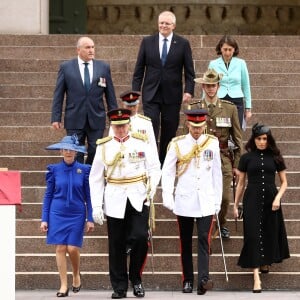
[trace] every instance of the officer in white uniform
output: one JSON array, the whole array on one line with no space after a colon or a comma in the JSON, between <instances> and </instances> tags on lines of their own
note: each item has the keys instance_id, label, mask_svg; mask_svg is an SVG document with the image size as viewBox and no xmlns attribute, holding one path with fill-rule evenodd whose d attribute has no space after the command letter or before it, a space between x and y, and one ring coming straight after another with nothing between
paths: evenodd
<instances>
[{"instance_id":1,"label":"officer in white uniform","mask_svg":"<svg viewBox=\"0 0 300 300\"><path fill-rule=\"evenodd\" d=\"M162 171L162 189L163 205L174 212L177 217L178 222L181 247L181 258L183 270L183 287L182 291L185 293L192 293L194 280L192 249L192 241L194 221L196 221L198 236L198 278L197 291L198 295L203 295L207 290L212 288L212 282L209 278L209 260L210 238L214 215L219 212L222 198L222 178L220 152L218 139L211 135L204 134L206 123L206 119L207 111L203 109L184 110L184 112L187 116L187 125L189 129L189 134L173 138L169 145ZM177 185L174 193L175 180L177 176Z\"/></svg>"},{"instance_id":2,"label":"officer in white uniform","mask_svg":"<svg viewBox=\"0 0 300 300\"><path fill-rule=\"evenodd\" d=\"M150 144L153 150L153 155L158 155L157 145L151 120L150 118L138 113L139 109L139 99L141 92L128 90L120 94L120 97L122 101L123 108L131 110L130 125L130 132L136 132L141 133L145 135L147 139L146 141ZM113 135L113 131L111 126L109 130L109 135Z\"/></svg>"},{"instance_id":3,"label":"officer in white uniform","mask_svg":"<svg viewBox=\"0 0 300 300\"><path fill-rule=\"evenodd\" d=\"M135 243L130 254L129 279L133 286L133 292L136 297L144 297L145 293L142 283L141 276L148 249L148 237L149 197L153 197L160 178L160 162L151 152L151 147L145 140L145 135L129 132L130 110L124 109L117 109L107 112L110 120L114 135L98 140L96 154L90 171L90 188L94 222L103 224L103 211L107 218L107 224L109 244L109 271L111 283L114 291L112 295L113 299L125 298L128 289L127 256L125 251L127 235L134 237Z\"/></svg>"}]
</instances>

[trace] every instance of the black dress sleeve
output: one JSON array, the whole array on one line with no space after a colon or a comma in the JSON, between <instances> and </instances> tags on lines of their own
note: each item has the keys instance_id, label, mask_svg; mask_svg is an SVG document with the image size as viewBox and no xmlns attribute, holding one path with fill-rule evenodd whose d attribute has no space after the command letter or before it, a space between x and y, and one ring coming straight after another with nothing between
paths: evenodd
<instances>
[{"instance_id":1,"label":"black dress sleeve","mask_svg":"<svg viewBox=\"0 0 300 300\"><path fill-rule=\"evenodd\" d=\"M239 171L246 173L247 171L248 158L248 154L246 153L247 154L243 154L240 158L238 168Z\"/></svg>"},{"instance_id":2,"label":"black dress sleeve","mask_svg":"<svg viewBox=\"0 0 300 300\"><path fill-rule=\"evenodd\" d=\"M280 172L286 169L286 166L284 162L283 161L281 162L275 162L276 166L276 171L279 172Z\"/></svg>"}]
</instances>

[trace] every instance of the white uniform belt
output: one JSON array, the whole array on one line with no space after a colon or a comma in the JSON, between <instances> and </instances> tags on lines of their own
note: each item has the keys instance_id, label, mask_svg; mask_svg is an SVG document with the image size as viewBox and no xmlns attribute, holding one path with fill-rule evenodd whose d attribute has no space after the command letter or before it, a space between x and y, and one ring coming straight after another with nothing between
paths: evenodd
<instances>
[{"instance_id":1,"label":"white uniform belt","mask_svg":"<svg viewBox=\"0 0 300 300\"><path fill-rule=\"evenodd\" d=\"M130 177L120 178L107 178L107 182L113 184L119 184L134 183L142 181L145 183L147 178L145 174L142 175Z\"/></svg>"}]
</instances>

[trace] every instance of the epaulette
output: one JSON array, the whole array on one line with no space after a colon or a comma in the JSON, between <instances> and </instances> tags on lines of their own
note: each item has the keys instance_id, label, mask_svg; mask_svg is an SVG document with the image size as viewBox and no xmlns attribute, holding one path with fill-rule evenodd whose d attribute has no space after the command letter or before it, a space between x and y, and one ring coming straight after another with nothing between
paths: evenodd
<instances>
[{"instance_id":1,"label":"epaulette","mask_svg":"<svg viewBox=\"0 0 300 300\"><path fill-rule=\"evenodd\" d=\"M130 135L134 138L139 139L144 141L145 143L147 140L147 136L144 134L138 132L134 132Z\"/></svg>"},{"instance_id":2,"label":"epaulette","mask_svg":"<svg viewBox=\"0 0 300 300\"><path fill-rule=\"evenodd\" d=\"M182 139L187 135L179 135L181 136L177 136L172 139L172 142L177 142L177 141Z\"/></svg>"},{"instance_id":3,"label":"epaulette","mask_svg":"<svg viewBox=\"0 0 300 300\"><path fill-rule=\"evenodd\" d=\"M219 100L223 103L227 103L232 105L236 105L230 101L221 99Z\"/></svg>"},{"instance_id":4,"label":"epaulette","mask_svg":"<svg viewBox=\"0 0 300 300\"><path fill-rule=\"evenodd\" d=\"M96 144L98 145L103 144L111 140L112 140L112 136L109 136L99 139L96 140Z\"/></svg>"},{"instance_id":5,"label":"epaulette","mask_svg":"<svg viewBox=\"0 0 300 300\"><path fill-rule=\"evenodd\" d=\"M151 121L151 118L148 117L144 115L140 114L138 114L138 117L145 119L149 121Z\"/></svg>"},{"instance_id":6,"label":"epaulette","mask_svg":"<svg viewBox=\"0 0 300 300\"><path fill-rule=\"evenodd\" d=\"M218 140L219 139L215 136L210 134L206 134L206 136L210 137L209 138Z\"/></svg>"}]
</instances>

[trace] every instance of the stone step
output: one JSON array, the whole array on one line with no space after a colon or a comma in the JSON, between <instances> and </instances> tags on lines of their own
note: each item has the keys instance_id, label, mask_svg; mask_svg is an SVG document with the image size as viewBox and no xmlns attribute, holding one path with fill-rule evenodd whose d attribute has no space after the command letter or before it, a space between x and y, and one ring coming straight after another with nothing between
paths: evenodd
<instances>
[{"instance_id":1,"label":"stone step","mask_svg":"<svg viewBox=\"0 0 300 300\"><path fill-rule=\"evenodd\" d=\"M46 71L46 70L35 72L24 72L20 71L11 72L5 71L0 73L0 82L4 85L10 85L14 83L26 85L55 85L57 76L57 71L55 72ZM295 73L291 74L291 69L290 72L286 73L281 72L279 73L265 74L267 73L250 73L251 87L260 86L264 83L264 86L275 86L298 87L300 80L300 73ZM118 85L131 85L132 74L128 72L120 72L114 71L112 75L114 84L115 83ZM197 74L196 73L196 77L202 77L202 72Z\"/></svg>"},{"instance_id":2,"label":"stone step","mask_svg":"<svg viewBox=\"0 0 300 300\"><path fill-rule=\"evenodd\" d=\"M51 120L51 112L0 112L0 126L44 126L50 124ZM251 119L251 123L247 124L249 126L257 122L263 122L271 126L296 126L300 127L300 112L290 113L284 113L280 112L276 113L256 113L253 108L253 116ZM181 118L181 124L186 121L186 117L182 111L180 118Z\"/></svg>"},{"instance_id":3,"label":"stone step","mask_svg":"<svg viewBox=\"0 0 300 300\"><path fill-rule=\"evenodd\" d=\"M16 214L16 218L21 219L40 219L41 215L42 207L42 203L24 203L22 205L22 211L17 211ZM284 198L284 202L282 205L284 214L287 219L294 219L298 220L299 219L300 211L300 206L299 202L297 203L288 203L288 200ZM155 206L155 210L156 218L159 219L172 219L174 218L174 214L163 206L162 204L156 204ZM232 200L232 204L233 206L233 202ZM161 200L158 201L161 202ZM42 202L42 198L41 201Z\"/></svg>"},{"instance_id":4,"label":"stone step","mask_svg":"<svg viewBox=\"0 0 300 300\"><path fill-rule=\"evenodd\" d=\"M37 185L37 184L30 186L22 186L22 191L21 189L22 197L22 202L25 203L41 203L44 196L45 188L45 183L41 184L43 185ZM290 185L289 185L284 195L283 200L284 203L299 203L300 195L300 189L299 185L298 185L294 187ZM161 188L162 187L158 186L154 200L155 204L157 203L161 203ZM44 178L44 173L40 176ZM23 178L22 176L22 180L23 182Z\"/></svg>"},{"instance_id":5,"label":"stone step","mask_svg":"<svg viewBox=\"0 0 300 300\"><path fill-rule=\"evenodd\" d=\"M42 72L0 72L0 81L5 85L10 85L14 82L16 82L20 85L25 85L29 86L33 84L36 85L53 85L53 91L57 76L57 72L48 72L44 71ZM131 85L131 79L132 75L126 72L114 72L112 76L113 82L119 85Z\"/></svg>"},{"instance_id":6,"label":"stone step","mask_svg":"<svg viewBox=\"0 0 300 300\"><path fill-rule=\"evenodd\" d=\"M14 141L7 141L5 142L0 142L0 156L2 155L19 156L23 156L29 154L29 153L34 156L57 156L57 153L55 151L51 151L45 150L45 147L49 145L49 142L34 142L26 141L28 142ZM285 142L277 141L277 144L281 151L285 155L298 155L300 152L300 141L289 141ZM270 124L266 122L265 124ZM244 145L245 143L247 141L244 141Z\"/></svg>"},{"instance_id":7,"label":"stone step","mask_svg":"<svg viewBox=\"0 0 300 300\"><path fill-rule=\"evenodd\" d=\"M19 35L1 34L0 45L5 47L12 46L56 46L61 47L62 45L75 47L76 43L78 39L78 35L72 34L51 34L51 36L47 35ZM253 48L269 47L270 48L278 47L278 45L282 44L286 47L300 47L300 40L298 36L293 35L289 36L277 35L266 35L262 36L248 35L240 35L236 37L240 47ZM94 41L96 45L104 46L113 45L135 45L141 41L142 35L112 35L108 34L106 35L91 35L91 37ZM214 48L221 37L220 35L184 35L195 46L210 47Z\"/></svg>"},{"instance_id":8,"label":"stone step","mask_svg":"<svg viewBox=\"0 0 300 300\"><path fill-rule=\"evenodd\" d=\"M45 112L49 113L51 110L52 102L52 98L18 98L14 97L16 98L0 98L0 104L2 113L3 112L24 112L31 113L38 112L45 113ZM45 122L46 124L46 119Z\"/></svg>"},{"instance_id":9,"label":"stone step","mask_svg":"<svg viewBox=\"0 0 300 300\"><path fill-rule=\"evenodd\" d=\"M256 100L260 99L260 101L269 100L267 99L273 100L277 100L286 99L290 100L295 99L299 100L299 96L298 89L294 87L295 88L288 88L284 86L266 86L262 85L260 86L252 86L251 89L252 100ZM195 99L195 100L200 98L200 95L202 95L201 87L200 83L195 86L195 93L194 91ZM285 109L284 105L282 105L282 108Z\"/></svg>"},{"instance_id":10,"label":"stone step","mask_svg":"<svg viewBox=\"0 0 300 300\"><path fill-rule=\"evenodd\" d=\"M240 35L235 37L238 42L239 47L254 48L258 48L258 55L261 48L269 47L271 48L278 47L279 43L283 43L287 47L300 47L300 40L299 36L295 37L296 36L276 36L272 35L260 36L254 36ZM221 36L217 35L188 35L186 36L192 44L192 45L196 45L206 47L210 47L215 48Z\"/></svg>"},{"instance_id":11,"label":"stone step","mask_svg":"<svg viewBox=\"0 0 300 300\"><path fill-rule=\"evenodd\" d=\"M249 299L253 286L253 273L248 270L241 269L237 272L228 272L228 283L223 269L221 272L211 272L210 276L214 283L214 290L226 290L230 291L235 290L249 290ZM59 280L58 273L54 272L52 273L44 272L33 273L25 274L27 273L16 272L16 285L19 289L23 289L27 290L32 289L52 289L57 290L59 286ZM182 287L182 276L180 272L159 273L154 270L154 274L152 271L143 273L143 284L146 290L146 298L147 296L147 290L169 290L180 291ZM287 268L282 272L272 272L262 275L263 287L264 291L273 290L298 290L300 278L299 272L290 273ZM84 289L103 290L111 290L111 286L107 272L82 271ZM69 274L68 280L71 285L72 279L71 274ZM130 287L127 296L127 297L131 297L131 289ZM195 273L195 282L197 282L197 277ZM267 293L262 297L266 297Z\"/></svg>"},{"instance_id":12,"label":"stone step","mask_svg":"<svg viewBox=\"0 0 300 300\"><path fill-rule=\"evenodd\" d=\"M49 72L58 73L59 65L64 61L70 58L62 59L58 59L54 58L48 59L40 59L36 60L28 59L19 59L13 58L15 59L0 58L0 61L3 67L2 71L7 72L42 72ZM112 73L117 72L129 72L127 71L133 72L135 62L132 59L129 63L128 60L120 59L110 59L106 61L110 64ZM283 69L288 69L289 61L280 63ZM288 65L285 67L286 63ZM297 68L295 64L295 69Z\"/></svg>"},{"instance_id":13,"label":"stone step","mask_svg":"<svg viewBox=\"0 0 300 300\"><path fill-rule=\"evenodd\" d=\"M16 272L56 272L57 268L55 258L55 253L51 254L40 255L20 254L16 254ZM155 272L161 273L174 272L181 272L181 268L180 253L175 254L170 254L166 255L162 254L154 254L154 258ZM82 254L80 261L82 271L106 272L108 269L108 254ZM274 264L272 267L272 272L298 272L300 267L300 261L296 255L295 256L291 255L289 259L285 260L283 264ZM224 269L223 262L221 254L212 254L210 257L210 270L216 272L222 272ZM239 254L227 255L226 259L227 269L233 272L238 272L242 269L237 264ZM147 272L151 272L151 263L149 255L144 271ZM197 266L197 258L194 254L194 265Z\"/></svg>"},{"instance_id":14,"label":"stone step","mask_svg":"<svg viewBox=\"0 0 300 300\"><path fill-rule=\"evenodd\" d=\"M16 253L20 254L21 253L53 253L53 249L47 245L45 235L39 231L40 219L30 220L20 220L18 219L16 223ZM156 220L156 228L153 234L153 244L155 253L179 253L179 236L177 220L174 218L167 220ZM96 224L95 231L91 234L85 234L82 253L107 253L108 245L106 223L106 221L102 227ZM227 227L230 231L231 237L228 239L223 239L223 245L225 253L239 253L242 247L243 241L243 224L241 220L238 220L236 225L234 220L230 219L228 221ZM285 224L288 237L290 252L293 253L299 253L300 249L299 237L297 234L300 229L300 220L289 219L285 218ZM218 236L212 240L213 255L221 252L219 236L217 235ZM197 234L195 226L193 238L195 242L193 246L195 254L197 250Z\"/></svg>"},{"instance_id":15,"label":"stone step","mask_svg":"<svg viewBox=\"0 0 300 300\"><path fill-rule=\"evenodd\" d=\"M29 186L44 186L45 184L45 173L46 171L21 171L22 186L26 187ZM292 172L288 171L287 174L290 187L295 187L299 186L299 171ZM11 170L20 170L16 167L17 168L12 168L10 163L6 164L1 164L1 166L7 166ZM28 159L28 164L35 164L35 160L33 159ZM46 170L46 165L44 165L45 169ZM278 183L278 179L276 178L277 183ZM1 162L1 157L0 160Z\"/></svg>"},{"instance_id":16,"label":"stone step","mask_svg":"<svg viewBox=\"0 0 300 300\"><path fill-rule=\"evenodd\" d=\"M25 58L21 59L0 57L0 63L2 67L2 72L37 72L41 73L45 72L49 72L57 74L60 63L65 60L71 58L61 59L52 58L48 59L43 58L34 60ZM272 74L283 74L290 73L294 75L300 72L300 60L289 60L287 56L285 59L279 60L247 60L247 65L250 75L250 79L252 83L252 74L266 74L262 79L263 81L272 79ZM128 73L133 74L135 63L136 58L132 59L114 59L108 58L106 61L110 64L112 75L116 72ZM208 64L208 60L200 58L194 61L197 76L201 77L207 68ZM279 83L283 85L287 85L289 81ZM50 76L54 76L51 73ZM131 75L129 77L131 80Z\"/></svg>"},{"instance_id":17,"label":"stone step","mask_svg":"<svg viewBox=\"0 0 300 300\"><path fill-rule=\"evenodd\" d=\"M12 46L29 46L33 47L38 46L70 46L75 47L76 43L78 39L78 35L70 34L51 34L51 36L47 35L19 35L1 34L0 45L5 47ZM300 47L300 40L298 36L269 35L259 36L240 35L236 37L240 47L253 48L269 47L270 48L278 47L278 45L282 44L286 47ZM133 45L137 44L141 41L142 35L91 35L91 37L94 41L96 45L104 46L113 45ZM185 35L186 38L190 40L191 44L195 46L209 47L214 48L221 37L220 35Z\"/></svg>"},{"instance_id":18,"label":"stone step","mask_svg":"<svg viewBox=\"0 0 300 300\"><path fill-rule=\"evenodd\" d=\"M0 141L4 142L9 141L20 141L24 142L28 141L33 142L46 142L53 143L60 139L65 133L64 129L58 130L53 130L50 125L48 126L38 126L28 127L24 126L0 127ZM295 126L291 127L285 127L269 126L272 131L272 134L276 137L276 141L284 142L299 141L299 127ZM186 128L181 126L180 125L177 135L186 134ZM247 128L246 132L244 132L244 139L247 140L251 133L251 128Z\"/></svg>"},{"instance_id":19,"label":"stone step","mask_svg":"<svg viewBox=\"0 0 300 300\"><path fill-rule=\"evenodd\" d=\"M31 86L16 84L6 85L1 86L1 90L2 98L12 99L19 98L51 98L53 95L54 85L31 85ZM297 88L288 88L284 86L265 86L253 86L251 89L253 99L273 99L275 100L286 99L290 100L295 99L299 99L299 94ZM115 90L117 96L126 89L128 88L128 85L115 85ZM201 94L201 89L200 85L196 85L195 90L195 98L198 99Z\"/></svg>"},{"instance_id":20,"label":"stone step","mask_svg":"<svg viewBox=\"0 0 300 300\"><path fill-rule=\"evenodd\" d=\"M25 255L34 253L38 256L42 254L53 254L53 247L46 244L46 240L45 237L34 237L30 236L25 238L21 237L16 237L16 253ZM153 250L155 254L176 254L180 253L180 245L178 236L171 237L161 236L157 236L153 235ZM107 236L101 236L99 237L85 237L81 253L88 254L107 254L108 242ZM223 249L226 254L240 254L243 243L243 236L233 236L233 234L229 240L223 240ZM290 236L288 239L290 253L293 255L299 252L299 239ZM220 239L218 237L211 242L212 255L217 255L221 253ZM197 254L197 237L196 234L193 238L193 253Z\"/></svg>"},{"instance_id":21,"label":"stone step","mask_svg":"<svg viewBox=\"0 0 300 300\"><path fill-rule=\"evenodd\" d=\"M254 109L250 122L248 122L247 126L251 126L252 127L255 123L259 122L260 123L266 124L269 126L278 126L289 127L293 127L295 126L300 127L300 113L287 113L283 112L275 113L256 113Z\"/></svg>"},{"instance_id":22,"label":"stone step","mask_svg":"<svg viewBox=\"0 0 300 300\"><path fill-rule=\"evenodd\" d=\"M42 113L50 113L52 104L52 98L0 98L1 112L5 112ZM300 99L268 99L261 100L261 99L252 99L253 113L266 113L270 112L275 113L282 113L283 111L286 113L300 113ZM200 99L195 97L195 101ZM45 124L47 124L47 120L45 120Z\"/></svg>"},{"instance_id":23,"label":"stone step","mask_svg":"<svg viewBox=\"0 0 300 300\"><path fill-rule=\"evenodd\" d=\"M63 60L68 59L77 55L75 45L69 46L70 45L58 46L20 46L14 47L14 51L11 51L11 48L6 45L4 46L0 46L0 56L9 59L14 59L18 58L35 60L38 59L51 59L53 58ZM277 44L270 52L270 47L263 46L259 48L259 52L256 47L244 47L240 46L240 54L246 61L253 60L286 60L287 58L290 60L299 60L300 55L298 47L292 46L288 47L285 45L279 48ZM140 37L138 43L134 44L127 43L125 44L113 44L112 42L108 45L99 44L95 43L95 57L106 60L111 59L118 59L135 60L139 49L139 45L142 38ZM215 47L205 47L205 45L196 45L191 43L193 58L195 60L201 59L202 60L210 60L216 58L216 54L214 50ZM294 40L300 40L298 36Z\"/></svg>"},{"instance_id":24,"label":"stone step","mask_svg":"<svg viewBox=\"0 0 300 300\"><path fill-rule=\"evenodd\" d=\"M262 81L263 83L266 80L272 80L272 74L288 73L297 74L300 72L300 61L290 60L286 59L281 61L273 60L253 60L251 59L246 61L250 77L250 82L252 86L252 76L255 74L264 74ZM208 64L208 60L201 60L201 58L195 61L196 77L202 77L204 72L207 70ZM285 85L289 83L280 82L280 85ZM136 61L133 61L133 67ZM242 55L241 58L245 58ZM217 58L213 57L212 59Z\"/></svg>"},{"instance_id":25,"label":"stone step","mask_svg":"<svg viewBox=\"0 0 300 300\"><path fill-rule=\"evenodd\" d=\"M274 47L271 52L269 47L260 47L259 50L254 47L240 48L239 56L247 61L246 62L253 60L274 60L272 61L285 60L299 60L300 56L298 47L285 47L279 48L281 47ZM198 47L191 45L193 58L196 62L199 59L209 61L216 58L216 52L214 51L215 47L212 48ZM134 50L130 48L127 49L134 55ZM103 49L102 55L105 55L105 49ZM5 53L3 56L6 57ZM1 54L1 49L0 52Z\"/></svg>"},{"instance_id":26,"label":"stone step","mask_svg":"<svg viewBox=\"0 0 300 300\"><path fill-rule=\"evenodd\" d=\"M298 141L299 139L299 127L277 127L269 126L271 130L274 137L276 137L276 141ZM243 139L246 140L251 137L251 128L247 127L246 131L243 134ZM186 134L186 128L182 126L178 128L177 135L178 135ZM1 127L0 129L0 137L1 135Z\"/></svg>"}]
</instances>

